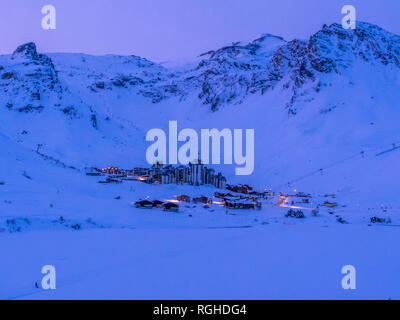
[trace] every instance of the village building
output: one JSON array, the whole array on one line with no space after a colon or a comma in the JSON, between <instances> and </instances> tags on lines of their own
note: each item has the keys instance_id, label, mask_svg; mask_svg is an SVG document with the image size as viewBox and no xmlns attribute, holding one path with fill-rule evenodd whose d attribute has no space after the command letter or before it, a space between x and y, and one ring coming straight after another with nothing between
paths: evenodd
<instances>
[{"instance_id":1,"label":"village building","mask_svg":"<svg viewBox=\"0 0 400 320\"><path fill-rule=\"evenodd\" d=\"M143 201L139 201L135 202L135 207L138 208L144 208L149 209L153 208L153 202L146 200L141 200Z\"/></svg>"},{"instance_id":2,"label":"village building","mask_svg":"<svg viewBox=\"0 0 400 320\"><path fill-rule=\"evenodd\" d=\"M225 200L225 207L231 209L255 209L256 205L254 202L248 199L240 199L236 200Z\"/></svg>"},{"instance_id":3,"label":"village building","mask_svg":"<svg viewBox=\"0 0 400 320\"><path fill-rule=\"evenodd\" d=\"M157 165L152 167L149 171L149 179L152 183L158 181L162 184L190 184L196 186L209 184L221 189L224 189L226 186L226 179L221 173L215 174L215 170L210 168L205 167L200 161L195 161L187 166L182 166L174 167L170 165L164 167Z\"/></svg>"},{"instance_id":4,"label":"village building","mask_svg":"<svg viewBox=\"0 0 400 320\"><path fill-rule=\"evenodd\" d=\"M230 198L236 197L230 193L224 193L216 192L215 191L214 196L221 199L226 199L224 198L230 197L232 197Z\"/></svg>"},{"instance_id":5,"label":"village building","mask_svg":"<svg viewBox=\"0 0 400 320\"><path fill-rule=\"evenodd\" d=\"M177 200L181 202L190 202L191 199L190 196L184 195L179 195L178 197L177 195Z\"/></svg>"},{"instance_id":6,"label":"village building","mask_svg":"<svg viewBox=\"0 0 400 320\"><path fill-rule=\"evenodd\" d=\"M234 192L239 193L247 194L253 189L250 186L246 185L239 185L235 186L231 185L226 185L226 189Z\"/></svg>"},{"instance_id":7,"label":"village building","mask_svg":"<svg viewBox=\"0 0 400 320\"><path fill-rule=\"evenodd\" d=\"M178 205L174 203L173 203L168 202L163 204L163 210L165 211L178 212L179 210L179 205Z\"/></svg>"},{"instance_id":8,"label":"village building","mask_svg":"<svg viewBox=\"0 0 400 320\"><path fill-rule=\"evenodd\" d=\"M163 201L155 200L153 201L152 202L153 207L162 208L162 207L164 203Z\"/></svg>"},{"instance_id":9,"label":"village building","mask_svg":"<svg viewBox=\"0 0 400 320\"><path fill-rule=\"evenodd\" d=\"M324 204L324 206L331 208L333 208L337 206L337 204L336 203L332 203L328 201L325 201Z\"/></svg>"},{"instance_id":10,"label":"village building","mask_svg":"<svg viewBox=\"0 0 400 320\"><path fill-rule=\"evenodd\" d=\"M193 202L198 203L202 203L206 204L210 201L209 200L208 198L204 196L199 196L201 197L197 197L193 198Z\"/></svg>"},{"instance_id":11,"label":"village building","mask_svg":"<svg viewBox=\"0 0 400 320\"><path fill-rule=\"evenodd\" d=\"M100 175L105 174L114 175L109 178L122 178L126 179L129 175L131 181L134 179L148 183L173 184L188 184L196 186L205 185L212 185L217 188L224 189L226 188L226 178L220 173L216 174L214 169L208 168L199 160L196 160L185 166L181 165L177 167L170 165L165 166L159 162L153 164L151 168L144 168L136 167L130 170L117 169L119 168L111 166L103 169L92 168L96 172L92 173L88 173L87 175Z\"/></svg>"}]
</instances>

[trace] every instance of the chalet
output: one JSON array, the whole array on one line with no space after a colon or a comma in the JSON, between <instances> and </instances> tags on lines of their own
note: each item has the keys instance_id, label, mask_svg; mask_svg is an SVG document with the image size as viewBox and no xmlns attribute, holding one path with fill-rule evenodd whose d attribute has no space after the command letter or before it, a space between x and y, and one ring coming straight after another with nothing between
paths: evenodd
<instances>
[{"instance_id":1,"label":"chalet","mask_svg":"<svg viewBox=\"0 0 400 320\"><path fill-rule=\"evenodd\" d=\"M163 210L165 211L178 212L179 210L179 205L178 205L174 203L173 203L168 202L163 204Z\"/></svg>"},{"instance_id":2,"label":"chalet","mask_svg":"<svg viewBox=\"0 0 400 320\"><path fill-rule=\"evenodd\" d=\"M149 209L153 208L153 202L146 200L141 200L143 201L139 201L135 202L135 207L138 208L144 208Z\"/></svg>"},{"instance_id":3,"label":"chalet","mask_svg":"<svg viewBox=\"0 0 400 320\"><path fill-rule=\"evenodd\" d=\"M154 200L153 202L152 200L153 207L162 208L162 207L164 203L165 202L163 202L159 200Z\"/></svg>"},{"instance_id":4,"label":"chalet","mask_svg":"<svg viewBox=\"0 0 400 320\"><path fill-rule=\"evenodd\" d=\"M235 196L230 193L222 193L216 192L215 191L214 196L221 199L230 198L234 198L239 196Z\"/></svg>"},{"instance_id":5,"label":"chalet","mask_svg":"<svg viewBox=\"0 0 400 320\"><path fill-rule=\"evenodd\" d=\"M197 197L193 198L193 202L198 203L202 203L207 204L209 202L207 197L203 196L199 196L201 197Z\"/></svg>"},{"instance_id":6,"label":"chalet","mask_svg":"<svg viewBox=\"0 0 400 320\"><path fill-rule=\"evenodd\" d=\"M371 218L370 219L371 223L384 223L385 221L385 219L383 218L373 217Z\"/></svg>"},{"instance_id":7,"label":"chalet","mask_svg":"<svg viewBox=\"0 0 400 320\"><path fill-rule=\"evenodd\" d=\"M184 195L179 195L178 197L177 195L177 200L181 202L190 202L191 199L190 196Z\"/></svg>"},{"instance_id":8,"label":"chalet","mask_svg":"<svg viewBox=\"0 0 400 320\"><path fill-rule=\"evenodd\" d=\"M242 199L240 200L225 200L225 207L231 209L255 209L255 203L247 199Z\"/></svg>"},{"instance_id":9,"label":"chalet","mask_svg":"<svg viewBox=\"0 0 400 320\"><path fill-rule=\"evenodd\" d=\"M333 208L337 206L337 203L332 203L328 201L325 201L324 204L324 206L328 207Z\"/></svg>"},{"instance_id":10,"label":"chalet","mask_svg":"<svg viewBox=\"0 0 400 320\"><path fill-rule=\"evenodd\" d=\"M237 193L241 193L246 194L253 189L250 186L246 185L240 185L236 186L228 185L227 184L226 189Z\"/></svg>"}]
</instances>

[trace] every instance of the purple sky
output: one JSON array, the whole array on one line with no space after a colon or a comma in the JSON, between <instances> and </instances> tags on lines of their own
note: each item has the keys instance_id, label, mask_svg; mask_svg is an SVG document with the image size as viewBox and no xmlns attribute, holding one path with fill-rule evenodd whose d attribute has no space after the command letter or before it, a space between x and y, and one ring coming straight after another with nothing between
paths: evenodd
<instances>
[{"instance_id":1,"label":"purple sky","mask_svg":"<svg viewBox=\"0 0 400 320\"><path fill-rule=\"evenodd\" d=\"M341 9L344 4L353 4L357 10L357 19L377 24L394 33L400 34L400 0L211 0L32 0L2 0L0 11L0 53L10 53L20 44L31 41L36 42L40 52L82 52L92 54L106 54L111 53L128 55L133 54L159 62L193 57L208 50L215 49L235 41L255 39L262 33L269 33L282 36L288 40L295 38L307 38L325 23L340 22L342 18ZM41 7L47 4L55 5L57 12L57 30L42 30L41 25Z\"/></svg>"}]
</instances>

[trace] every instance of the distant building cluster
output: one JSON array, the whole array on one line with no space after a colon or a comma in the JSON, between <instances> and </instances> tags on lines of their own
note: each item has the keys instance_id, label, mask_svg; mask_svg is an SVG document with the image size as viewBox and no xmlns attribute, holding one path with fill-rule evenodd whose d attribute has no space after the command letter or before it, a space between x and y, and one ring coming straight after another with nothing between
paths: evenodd
<instances>
[{"instance_id":1,"label":"distant building cluster","mask_svg":"<svg viewBox=\"0 0 400 320\"><path fill-rule=\"evenodd\" d=\"M173 167L172 165L163 166L163 164L159 163L154 164L151 168L137 168L133 169L133 175L138 177L138 180L144 181L149 183L172 184L190 184L195 186L208 184L224 190L226 186L226 178L220 173L215 173L215 170L204 166L199 160L186 166Z\"/></svg>"},{"instance_id":2,"label":"distant building cluster","mask_svg":"<svg viewBox=\"0 0 400 320\"><path fill-rule=\"evenodd\" d=\"M238 192L243 194L237 195L233 195L229 193L223 193L215 192L214 197L221 199L224 206L229 209L256 209L260 210L262 206L261 199L265 199L267 197L267 193L260 193L253 191L249 192Z\"/></svg>"},{"instance_id":3,"label":"distant building cluster","mask_svg":"<svg viewBox=\"0 0 400 320\"><path fill-rule=\"evenodd\" d=\"M106 167L101 169L97 168L92 168L92 171L86 173L87 175L94 176L98 176L109 175L107 179L103 181L97 181L100 183L119 183L123 181L133 180L137 180L148 183L171 184L190 184L195 186L204 185L212 185L218 188L223 189L227 188L226 179L221 173L215 173L215 170L204 166L199 160L186 166L181 165L177 167L170 165L165 166L161 163L156 163L150 168L145 168L137 167L131 170L127 169L122 169L112 166Z\"/></svg>"},{"instance_id":4,"label":"distant building cluster","mask_svg":"<svg viewBox=\"0 0 400 320\"><path fill-rule=\"evenodd\" d=\"M109 166L111 167L107 167L102 169L96 169L97 172L99 172L107 174L123 174L125 170L121 170L116 167L115 167Z\"/></svg>"},{"instance_id":5,"label":"distant building cluster","mask_svg":"<svg viewBox=\"0 0 400 320\"><path fill-rule=\"evenodd\" d=\"M170 211L179 212L179 203L183 204L185 208L194 208L200 205L205 209L209 209L214 205L215 205L229 209L256 209L261 210L262 206L262 199L266 199L266 193L258 193L253 191L248 194L240 194L234 195L227 193L215 192L213 196L209 197L203 195L193 197L184 194L175 196L175 199L166 199L162 201L156 200L152 201L148 200L148 196L145 200L141 200L134 203L135 207L145 209L159 208L165 211ZM190 202L195 205L191 207Z\"/></svg>"}]
</instances>

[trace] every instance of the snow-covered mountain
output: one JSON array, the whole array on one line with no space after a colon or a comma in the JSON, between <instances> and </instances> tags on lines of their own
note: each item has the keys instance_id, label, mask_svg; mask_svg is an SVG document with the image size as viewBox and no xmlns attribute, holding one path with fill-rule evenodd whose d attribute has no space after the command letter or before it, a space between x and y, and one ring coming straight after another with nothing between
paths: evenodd
<instances>
[{"instance_id":1,"label":"snow-covered mountain","mask_svg":"<svg viewBox=\"0 0 400 320\"><path fill-rule=\"evenodd\" d=\"M59 172L93 166L117 165L130 168L137 165L145 165L146 133L150 128L168 128L168 120L178 120L178 128L255 128L255 170L253 175L246 177L234 176L234 166L223 166L219 168L231 182L247 182L259 188L270 187L280 190L294 189L317 193L338 193L361 204L398 203L394 187L400 176L397 169L400 153L393 144L400 142L399 124L400 116L399 102L400 37L371 24L358 22L356 30L345 30L338 24L326 26L307 40L286 41L280 37L266 34L248 44L238 43L202 54L195 66L170 69L137 56L93 56L82 54L40 54L34 43L23 44L11 55L0 56L0 146L3 151L1 180L8 180L6 186L21 178L27 185L32 182L23 175L40 166L59 167ZM17 161L21 152L25 160ZM394 150L377 156L380 151Z\"/></svg>"}]
</instances>

